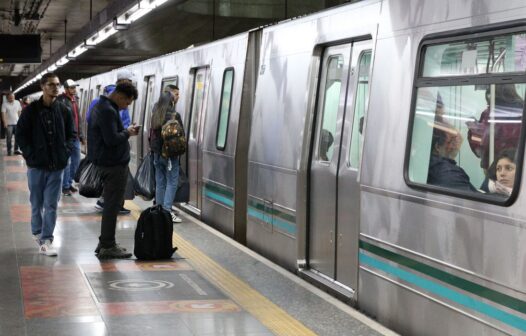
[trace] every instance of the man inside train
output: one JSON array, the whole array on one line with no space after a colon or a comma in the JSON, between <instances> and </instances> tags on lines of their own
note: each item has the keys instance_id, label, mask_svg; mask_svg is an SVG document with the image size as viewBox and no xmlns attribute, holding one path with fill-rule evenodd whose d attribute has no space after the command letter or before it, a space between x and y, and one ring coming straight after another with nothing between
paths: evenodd
<instances>
[{"instance_id":1,"label":"man inside train","mask_svg":"<svg viewBox=\"0 0 526 336\"><path fill-rule=\"evenodd\" d=\"M429 166L427 182L428 184L474 192L478 190L471 184L470 179L464 169L457 165L455 160L462 144L462 137L456 128L444 126L446 124L435 124L432 137L431 150L431 156Z\"/></svg>"},{"instance_id":2,"label":"man inside train","mask_svg":"<svg viewBox=\"0 0 526 336\"><path fill-rule=\"evenodd\" d=\"M117 72L117 80L115 85L111 84L106 86L103 93L105 96L109 96L114 90L117 85L123 83L132 83L136 81L134 73L127 69L122 69ZM128 128L131 122L129 111L127 106L119 111L119 115L123 124L124 128ZM93 108L99 101L100 97L97 97L91 102L86 115L87 122L89 123L91 112ZM95 208L100 211L102 211L104 207L104 199L102 196L96 203ZM119 212L120 215L126 215L130 213L130 210L125 208L123 204Z\"/></svg>"},{"instance_id":3,"label":"man inside train","mask_svg":"<svg viewBox=\"0 0 526 336\"><path fill-rule=\"evenodd\" d=\"M129 106L138 96L137 90L132 83L120 83L108 97L101 96L98 103L94 106L88 125L88 158L100 173L103 181L103 193L105 204L102 214L101 225L101 234L99 238L99 243L95 251L100 259L119 258L128 258L132 255L117 244L115 238L117 215L123 204L128 174L128 166L130 159L130 146L128 140L131 136L138 135L140 127L133 124L127 128L124 127L119 115L119 111Z\"/></svg>"}]
</instances>

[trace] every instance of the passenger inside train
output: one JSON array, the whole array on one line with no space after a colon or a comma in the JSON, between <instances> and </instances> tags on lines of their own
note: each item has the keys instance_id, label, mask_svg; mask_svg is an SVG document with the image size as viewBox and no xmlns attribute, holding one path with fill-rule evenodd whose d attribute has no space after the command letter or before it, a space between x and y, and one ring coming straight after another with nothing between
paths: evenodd
<instances>
[{"instance_id":1,"label":"passenger inside train","mask_svg":"<svg viewBox=\"0 0 526 336\"><path fill-rule=\"evenodd\" d=\"M488 170L488 179L483 184L480 189L486 192L499 195L503 195L506 197L510 196L512 191L515 180L516 166L516 149L503 149Z\"/></svg>"}]
</instances>

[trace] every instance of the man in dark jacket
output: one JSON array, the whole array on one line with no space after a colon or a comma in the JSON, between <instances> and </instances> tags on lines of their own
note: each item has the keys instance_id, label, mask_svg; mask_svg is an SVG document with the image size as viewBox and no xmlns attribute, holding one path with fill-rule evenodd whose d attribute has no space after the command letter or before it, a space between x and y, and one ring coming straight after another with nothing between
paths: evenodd
<instances>
[{"instance_id":1,"label":"man in dark jacket","mask_svg":"<svg viewBox=\"0 0 526 336\"><path fill-rule=\"evenodd\" d=\"M39 253L51 256L58 255L52 243L57 214L56 212L61 188L63 170L66 166L73 147L73 142L76 136L73 125L71 113L65 105L57 101L60 83L58 77L53 73L47 73L41 78L40 83L43 93L42 97L25 108L18 121L16 129L16 140L21 149L28 168L27 174L30 193L31 213L31 226L34 240L39 244Z\"/></svg>"},{"instance_id":2,"label":"man in dark jacket","mask_svg":"<svg viewBox=\"0 0 526 336\"><path fill-rule=\"evenodd\" d=\"M88 158L101 173L104 185L103 196L105 200L105 205L102 213L101 228L101 234L99 238L99 244L95 251L100 259L111 258L128 258L132 255L115 242L115 235L117 215L123 202L128 172L128 164L130 160L130 148L128 140L130 136L137 136L140 126L131 125L125 130L119 115L119 110L128 107L137 97L137 89L130 83L123 83L116 86L115 90L107 97L103 95L93 109L88 124Z\"/></svg>"},{"instance_id":3,"label":"man in dark jacket","mask_svg":"<svg viewBox=\"0 0 526 336\"><path fill-rule=\"evenodd\" d=\"M80 146L81 142L84 143L82 126L82 122L78 105L78 98L76 94L76 88L78 85L74 80L69 79L64 82L64 93L60 95L57 99L69 108L72 114L74 124L74 128L77 134L77 136L74 142L74 148L71 154L68 164L64 170L62 189L62 194L65 196L71 196L71 193L78 191L73 185L73 178L80 162Z\"/></svg>"},{"instance_id":4,"label":"man in dark jacket","mask_svg":"<svg viewBox=\"0 0 526 336\"><path fill-rule=\"evenodd\" d=\"M443 187L472 192L477 192L477 189L470 183L470 179L464 169L457 165L454 159L458 154L462 140L460 135L457 130L447 125L443 125L442 129L436 128L434 129L432 141L432 151L429 166L427 183Z\"/></svg>"}]
</instances>

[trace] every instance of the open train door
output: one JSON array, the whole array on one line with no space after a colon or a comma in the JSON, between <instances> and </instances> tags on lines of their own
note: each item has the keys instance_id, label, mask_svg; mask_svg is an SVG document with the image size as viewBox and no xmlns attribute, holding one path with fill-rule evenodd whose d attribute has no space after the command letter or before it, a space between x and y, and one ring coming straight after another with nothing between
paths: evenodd
<instances>
[{"instance_id":1,"label":"open train door","mask_svg":"<svg viewBox=\"0 0 526 336\"><path fill-rule=\"evenodd\" d=\"M359 162L361 158L362 132L365 111L367 107L369 74L372 42L369 40L328 47L324 52L321 64L320 82L317 94L316 129L312 148L309 180L310 190L309 197L308 266L310 275L349 299L354 299L354 292L358 286L358 251L360 212Z\"/></svg>"}]
</instances>

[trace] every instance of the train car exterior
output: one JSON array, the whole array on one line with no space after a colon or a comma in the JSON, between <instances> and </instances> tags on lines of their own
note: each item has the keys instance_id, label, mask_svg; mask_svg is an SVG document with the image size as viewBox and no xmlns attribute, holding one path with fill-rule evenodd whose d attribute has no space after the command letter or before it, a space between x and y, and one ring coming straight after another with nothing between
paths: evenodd
<instances>
[{"instance_id":1,"label":"train car exterior","mask_svg":"<svg viewBox=\"0 0 526 336\"><path fill-rule=\"evenodd\" d=\"M526 237L522 173L525 137L522 123L526 85L526 5L521 1L491 2L366 0L259 29L191 49L184 50L126 67L136 74L140 97L130 109L133 121L144 126L142 135L132 142L132 172L148 150L147 135L152 107L167 84L178 84L182 94L176 109L182 114L190 145L184 161L192 186L190 203L181 206L208 224L365 311L392 329L408 335L514 335L526 332ZM481 190L498 165L500 151L514 148L515 182L506 188ZM80 81L82 110L106 85L116 81L116 70ZM436 162L456 173L455 183L438 183Z\"/></svg>"}]
</instances>

